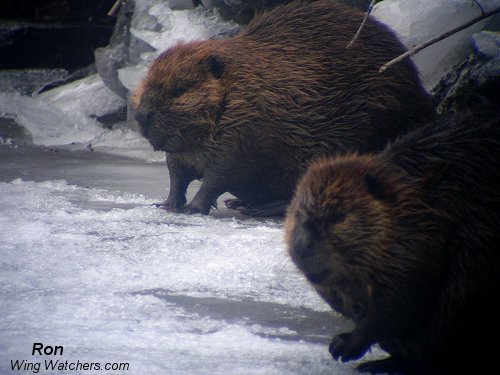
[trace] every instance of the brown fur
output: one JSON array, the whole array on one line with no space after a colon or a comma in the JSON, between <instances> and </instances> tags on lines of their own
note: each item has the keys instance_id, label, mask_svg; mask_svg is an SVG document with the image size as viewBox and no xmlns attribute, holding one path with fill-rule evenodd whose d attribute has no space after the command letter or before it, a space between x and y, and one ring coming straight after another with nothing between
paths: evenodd
<instances>
[{"instance_id":1,"label":"brown fur","mask_svg":"<svg viewBox=\"0 0 500 375\"><path fill-rule=\"evenodd\" d=\"M473 373L478 361L496 353L495 347L482 341L486 331L494 341L498 336L498 309L494 308L500 296L500 189L500 120L487 121L466 117L441 119L403 137L377 155L350 155L321 160L311 166L299 184L286 220L286 239L291 257L324 299L336 310L354 320L356 327L352 332L339 335L333 339L330 350L334 358L346 361L359 358L374 344L378 343L391 354L391 359L362 365L361 370L424 374Z\"/></svg>"},{"instance_id":2,"label":"brown fur","mask_svg":"<svg viewBox=\"0 0 500 375\"><path fill-rule=\"evenodd\" d=\"M152 64L146 77L135 93L138 120L144 134L156 149L167 151L171 180L171 191L164 206L179 209L184 208L186 187L192 180L203 178L202 186L187 209L193 212L208 213L210 206L220 194L228 191L254 207L265 206L277 202L281 207L290 200L297 180L312 160L318 157L353 150L367 151L380 149L390 140L414 127L434 114L429 101L419 82L414 66L408 59L381 74L377 71L383 63L403 52L404 48L387 28L370 19L359 39L351 49L345 48L359 26L363 13L352 8L325 1L309 3L300 1L278 7L257 17L239 34L231 39L202 41L180 44L166 51ZM271 211L257 209L254 213L267 214Z\"/></svg>"}]
</instances>

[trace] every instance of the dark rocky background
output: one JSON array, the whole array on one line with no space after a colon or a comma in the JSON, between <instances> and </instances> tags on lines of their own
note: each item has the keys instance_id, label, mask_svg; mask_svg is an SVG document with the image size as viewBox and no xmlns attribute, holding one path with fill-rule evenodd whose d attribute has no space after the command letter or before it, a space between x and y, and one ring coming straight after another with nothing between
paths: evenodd
<instances>
[{"instance_id":1,"label":"dark rocky background","mask_svg":"<svg viewBox=\"0 0 500 375\"><path fill-rule=\"evenodd\" d=\"M86 67L94 63L94 50L99 47L107 45L112 34L116 18L105 15L113 4L115 0L54 0L50 1L32 0L1 0L0 5L0 69L51 68L62 68L72 72Z\"/></svg>"}]
</instances>

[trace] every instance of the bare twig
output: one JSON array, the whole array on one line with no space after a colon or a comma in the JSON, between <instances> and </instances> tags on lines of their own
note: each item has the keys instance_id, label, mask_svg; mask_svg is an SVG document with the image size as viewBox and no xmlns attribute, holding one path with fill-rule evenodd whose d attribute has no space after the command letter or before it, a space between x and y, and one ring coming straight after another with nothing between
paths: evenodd
<instances>
[{"instance_id":1,"label":"bare twig","mask_svg":"<svg viewBox=\"0 0 500 375\"><path fill-rule=\"evenodd\" d=\"M365 12L365 16L358 30L353 38L347 46L346 48L349 49L358 38L360 34L360 33L364 26L369 16L373 9L374 3L375 5L376 0L372 0L366 13Z\"/></svg>"},{"instance_id":2,"label":"bare twig","mask_svg":"<svg viewBox=\"0 0 500 375\"><path fill-rule=\"evenodd\" d=\"M116 0L114 4L110 10L108 11L107 15L110 16L115 16L118 12L122 2L122 0Z\"/></svg>"},{"instance_id":3,"label":"bare twig","mask_svg":"<svg viewBox=\"0 0 500 375\"><path fill-rule=\"evenodd\" d=\"M383 65L379 70L379 72L383 72L389 67L394 64L401 61L406 58L415 54L421 50L446 38L454 34L471 26L476 23L481 21L495 14L500 13L500 7L497 7L473 19L465 24L453 29L438 36L432 38L420 44L409 49L406 53L402 54L394 59Z\"/></svg>"}]
</instances>

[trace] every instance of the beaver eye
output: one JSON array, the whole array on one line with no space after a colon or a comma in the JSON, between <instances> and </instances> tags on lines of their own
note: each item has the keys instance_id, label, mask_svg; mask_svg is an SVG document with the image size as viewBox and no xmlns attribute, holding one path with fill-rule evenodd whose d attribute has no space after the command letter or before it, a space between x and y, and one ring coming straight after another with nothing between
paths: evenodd
<instances>
[{"instance_id":1,"label":"beaver eye","mask_svg":"<svg viewBox=\"0 0 500 375\"><path fill-rule=\"evenodd\" d=\"M182 87L174 87L171 91L171 93L170 93L172 97L179 97L183 95L187 90L186 88Z\"/></svg>"},{"instance_id":2,"label":"beaver eye","mask_svg":"<svg viewBox=\"0 0 500 375\"><path fill-rule=\"evenodd\" d=\"M329 223L332 224L337 224L341 223L346 220L346 215L344 212L338 211L337 210L329 219Z\"/></svg>"}]
</instances>

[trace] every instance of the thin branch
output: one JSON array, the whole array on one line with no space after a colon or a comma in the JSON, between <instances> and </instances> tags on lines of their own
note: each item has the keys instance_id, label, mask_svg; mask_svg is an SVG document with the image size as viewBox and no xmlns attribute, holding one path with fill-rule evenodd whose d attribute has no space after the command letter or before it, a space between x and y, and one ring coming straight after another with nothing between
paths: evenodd
<instances>
[{"instance_id":1,"label":"thin branch","mask_svg":"<svg viewBox=\"0 0 500 375\"><path fill-rule=\"evenodd\" d=\"M122 2L122 0L116 0L114 4L110 10L108 11L107 15L110 16L115 16L117 14Z\"/></svg>"},{"instance_id":2,"label":"thin branch","mask_svg":"<svg viewBox=\"0 0 500 375\"><path fill-rule=\"evenodd\" d=\"M414 55L421 50L446 38L473 25L474 24L483 20L495 14L500 13L500 6L490 11L486 12L463 25L453 29L438 36L432 38L420 44L409 49L406 53L402 54L394 59L383 65L379 70L379 72L383 72L389 67L394 64L401 61L406 58Z\"/></svg>"},{"instance_id":3,"label":"thin branch","mask_svg":"<svg viewBox=\"0 0 500 375\"><path fill-rule=\"evenodd\" d=\"M361 24L355 35L346 48L349 49L359 37L360 33L364 26L369 16L373 9L374 5L377 0L372 0Z\"/></svg>"}]
</instances>

